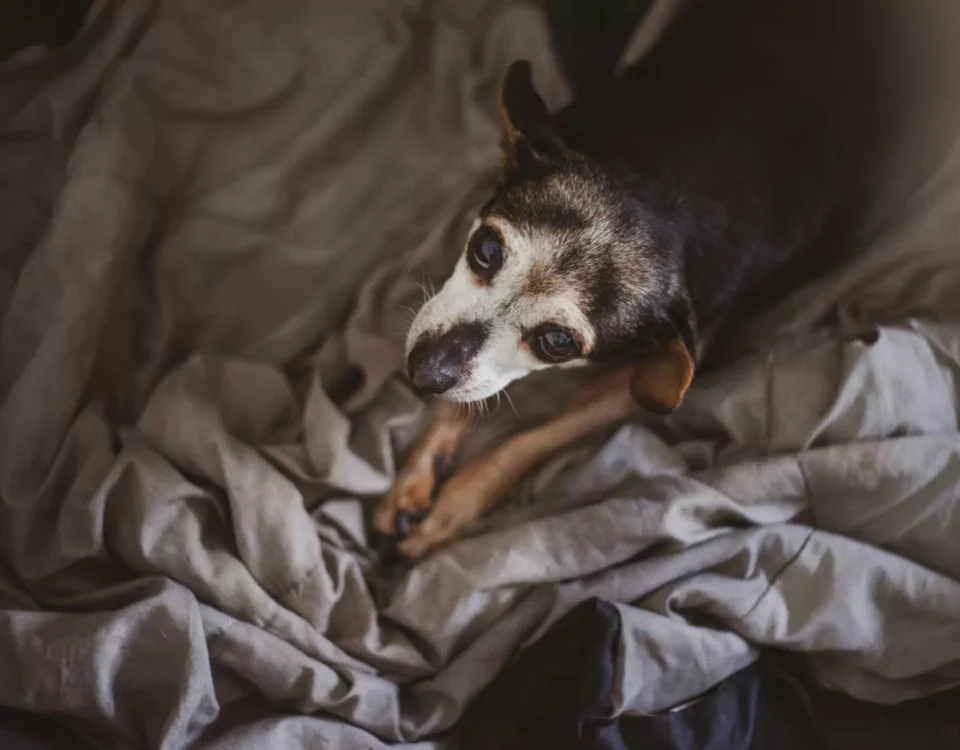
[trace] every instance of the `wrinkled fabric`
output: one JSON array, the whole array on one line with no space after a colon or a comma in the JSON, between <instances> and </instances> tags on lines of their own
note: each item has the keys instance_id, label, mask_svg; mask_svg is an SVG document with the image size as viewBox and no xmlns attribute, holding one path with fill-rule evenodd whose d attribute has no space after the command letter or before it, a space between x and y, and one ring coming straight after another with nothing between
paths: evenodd
<instances>
[{"instance_id":1,"label":"wrinkled fabric","mask_svg":"<svg viewBox=\"0 0 960 750\"><path fill-rule=\"evenodd\" d=\"M759 662L740 671L691 704L659 715L632 714L613 715L612 704L616 681L618 652L628 640L617 606L605 601L587 600L570 611L487 687L458 726L453 746L458 750L579 750L586 748L598 750L760 750L826 750L826 744L817 736L799 698Z\"/></svg>"},{"instance_id":2,"label":"wrinkled fabric","mask_svg":"<svg viewBox=\"0 0 960 750\"><path fill-rule=\"evenodd\" d=\"M496 83L517 56L533 60L538 85L553 107L567 98L538 5L517 0L357 0L351 3L100 0L73 43L58 51L28 50L0 66L0 663L0 705L61 717L97 747L442 747L469 704L512 658L579 602L594 596L617 604L623 642L611 689L610 714L653 713L684 703L747 666L768 645L798 653L820 684L862 700L895 704L960 684L960 441L958 437L960 146L956 128L922 129L924 160L905 142L898 195L855 263L790 298L744 331L745 354L695 383L683 408L667 420L637 419L564 450L527 480L512 502L462 540L410 568L380 566L367 533L369 515L430 414L398 374L408 317L456 259L473 213L495 184L498 137ZM895 28L914 41L930 26L920 58L930 112L947 122L956 82L950 10L934 2L912 5ZM468 440L463 457L554 412L589 374L532 377Z\"/></svg>"},{"instance_id":3,"label":"wrinkled fabric","mask_svg":"<svg viewBox=\"0 0 960 750\"><path fill-rule=\"evenodd\" d=\"M692 701L656 715L639 712L614 714L613 705L621 650L632 644L633 634L625 629L630 615L629 609L593 598L577 605L485 688L458 725L453 745L458 750L578 750L585 747L600 750L841 750L856 747L908 750L917 746L934 750L952 750L960 737L960 720L955 711L958 689L892 706L860 702L812 683L792 659L769 653ZM694 643L723 635L701 626ZM677 665L672 677L682 679L682 664Z\"/></svg>"}]
</instances>

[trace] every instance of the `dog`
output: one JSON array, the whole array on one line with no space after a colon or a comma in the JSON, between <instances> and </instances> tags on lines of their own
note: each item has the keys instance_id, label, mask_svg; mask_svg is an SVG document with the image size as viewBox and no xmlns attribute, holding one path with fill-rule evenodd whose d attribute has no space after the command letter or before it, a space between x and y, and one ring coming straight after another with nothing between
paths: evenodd
<instances>
[{"instance_id":1,"label":"dog","mask_svg":"<svg viewBox=\"0 0 960 750\"><path fill-rule=\"evenodd\" d=\"M379 533L399 536L398 553L413 559L456 537L555 450L589 432L627 418L637 406L661 416L679 407L695 373L707 368L729 329L790 289L832 267L855 241L879 179L896 107L884 69L882 27L863 0L695 0L689 3L645 58L619 78L580 96L553 116L533 86L531 65L521 60L509 67L501 89L501 185L473 222L463 254L448 280L417 314L407 338L407 376L416 391L443 399L439 411L374 515ZM431 500L469 422L463 403L485 399L533 371L609 362L611 368L551 422L513 437L452 476Z\"/></svg>"}]
</instances>

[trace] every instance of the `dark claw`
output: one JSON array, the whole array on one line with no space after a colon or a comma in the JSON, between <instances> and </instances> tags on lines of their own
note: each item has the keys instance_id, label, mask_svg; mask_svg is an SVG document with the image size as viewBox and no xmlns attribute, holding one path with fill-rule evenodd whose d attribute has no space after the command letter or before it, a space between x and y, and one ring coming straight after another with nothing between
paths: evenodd
<instances>
[{"instance_id":1,"label":"dark claw","mask_svg":"<svg viewBox=\"0 0 960 750\"><path fill-rule=\"evenodd\" d=\"M406 538L411 534L415 525L420 523L425 519L429 512L428 510L420 510L418 511L399 511L396 516L396 524L397 535L401 538Z\"/></svg>"}]
</instances>

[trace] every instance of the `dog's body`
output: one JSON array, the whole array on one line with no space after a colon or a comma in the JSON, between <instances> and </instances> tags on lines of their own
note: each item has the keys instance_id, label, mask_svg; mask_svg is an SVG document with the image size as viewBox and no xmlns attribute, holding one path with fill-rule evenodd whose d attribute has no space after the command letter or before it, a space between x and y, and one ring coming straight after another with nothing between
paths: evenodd
<instances>
[{"instance_id":1,"label":"dog's body","mask_svg":"<svg viewBox=\"0 0 960 750\"><path fill-rule=\"evenodd\" d=\"M593 388L588 398L553 424L519 437L452 479L430 516L400 548L412 556L422 554L491 506L511 485L550 451L592 428L627 415L630 395L649 410L665 414L678 406L698 364L706 361L720 329L773 296L826 268L854 238L881 173L881 151L894 130L877 33L868 26L870 5L856 0L697 0L639 65L608 87L581 95L575 103L551 118L531 85L529 66L515 63L507 77L502 94L504 170L501 190L479 213L464 257L440 293L427 303L410 330L407 361L414 386L458 402L486 398L525 373L550 366L612 360L634 363ZM428 508L434 483L433 458L451 453L466 423L449 406L418 448L414 462L382 505L376 522L381 532L395 531L398 513Z\"/></svg>"},{"instance_id":2,"label":"dog's body","mask_svg":"<svg viewBox=\"0 0 960 750\"><path fill-rule=\"evenodd\" d=\"M871 202L891 125L878 34L868 26L870 8L855 0L699 0L639 65L606 89L586 94L553 118L553 127L567 147L590 158L618 180L618 202L631 201L642 209L658 240L645 249L667 257L651 259L656 266L679 263L703 349L712 332L737 310L762 304L784 280L794 289L801 281L794 272L799 264L804 280L836 261ZM651 258L626 257L615 262L617 275L626 275L622 265L650 264ZM632 331L615 331L608 349L614 354Z\"/></svg>"}]
</instances>

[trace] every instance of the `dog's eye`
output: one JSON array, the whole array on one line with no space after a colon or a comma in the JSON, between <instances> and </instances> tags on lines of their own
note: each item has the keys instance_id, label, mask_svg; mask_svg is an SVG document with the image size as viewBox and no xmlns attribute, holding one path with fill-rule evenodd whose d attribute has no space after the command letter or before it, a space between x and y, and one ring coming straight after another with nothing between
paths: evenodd
<instances>
[{"instance_id":1,"label":"dog's eye","mask_svg":"<svg viewBox=\"0 0 960 750\"><path fill-rule=\"evenodd\" d=\"M538 358L547 362L560 362L572 359L579 355L580 347L578 340L570 332L557 327L549 326L542 328L534 334L530 341L531 347Z\"/></svg>"},{"instance_id":2,"label":"dog's eye","mask_svg":"<svg viewBox=\"0 0 960 750\"><path fill-rule=\"evenodd\" d=\"M473 272L482 278L489 279L498 271L502 264L503 256L501 241L495 230L488 226L482 226L474 234L470 241L467 254L468 263Z\"/></svg>"}]
</instances>

